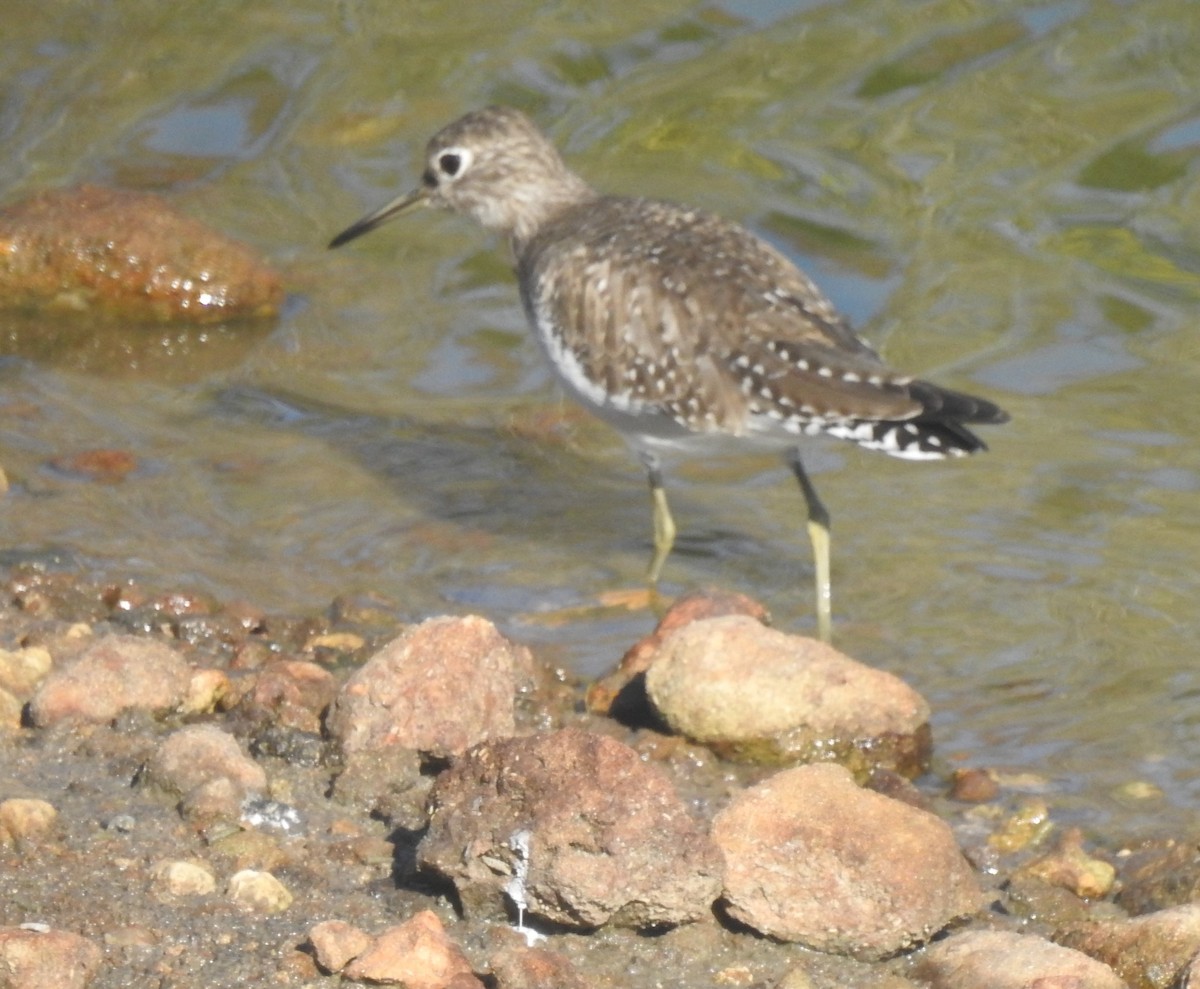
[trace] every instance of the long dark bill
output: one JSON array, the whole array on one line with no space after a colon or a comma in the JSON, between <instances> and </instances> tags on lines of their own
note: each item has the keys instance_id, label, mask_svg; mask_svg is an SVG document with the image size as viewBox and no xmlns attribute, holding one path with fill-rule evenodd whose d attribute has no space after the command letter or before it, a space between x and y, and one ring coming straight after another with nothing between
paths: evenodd
<instances>
[{"instance_id":1,"label":"long dark bill","mask_svg":"<svg viewBox=\"0 0 1200 989\"><path fill-rule=\"evenodd\" d=\"M422 188L393 200L382 207L364 216L333 238L327 246L331 249L336 248L370 231L411 208L425 204L427 194L426 190Z\"/></svg>"}]
</instances>

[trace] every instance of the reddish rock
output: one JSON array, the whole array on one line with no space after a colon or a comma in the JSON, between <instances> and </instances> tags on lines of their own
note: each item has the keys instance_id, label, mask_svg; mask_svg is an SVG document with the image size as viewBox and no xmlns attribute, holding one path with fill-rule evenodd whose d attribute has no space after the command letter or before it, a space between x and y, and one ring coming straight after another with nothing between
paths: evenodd
<instances>
[{"instance_id":1,"label":"reddish rock","mask_svg":"<svg viewBox=\"0 0 1200 989\"><path fill-rule=\"evenodd\" d=\"M510 931L512 943L506 944L493 953L489 961L496 989L589 989L590 985L575 968L566 956L542 947L530 947L514 940L520 936Z\"/></svg>"},{"instance_id":2,"label":"reddish rock","mask_svg":"<svg viewBox=\"0 0 1200 989\"><path fill-rule=\"evenodd\" d=\"M785 770L740 794L713 820L712 835L726 861L724 902L730 916L767 935L827 952L879 959L914 946L982 905L981 891L948 826L934 815L857 786L846 769L828 763Z\"/></svg>"},{"instance_id":3,"label":"reddish rock","mask_svg":"<svg viewBox=\"0 0 1200 989\"><path fill-rule=\"evenodd\" d=\"M401 985L408 989L483 989L483 984L474 976L470 964L457 946L450 940L437 916L432 911L426 910L418 913L405 923L387 929L344 969L344 978L387 985Z\"/></svg>"},{"instance_id":4,"label":"reddish rock","mask_svg":"<svg viewBox=\"0 0 1200 989\"><path fill-rule=\"evenodd\" d=\"M641 640L626 652L616 671L591 685L587 695L588 709L597 714L608 714L628 720L643 720L647 715L643 675L657 653L664 638L677 629L697 620L730 615L745 615L764 623L768 617L767 609L756 601L739 593L717 589L707 589L681 597L671 605L652 633Z\"/></svg>"},{"instance_id":5,"label":"reddish rock","mask_svg":"<svg viewBox=\"0 0 1200 989\"><path fill-rule=\"evenodd\" d=\"M930 707L919 694L893 675L860 664L822 642L769 629L748 616L729 616L693 622L663 638L646 674L647 694L672 729L730 758L771 763L837 759L862 776L875 765L914 777L928 765Z\"/></svg>"},{"instance_id":6,"label":"reddish rock","mask_svg":"<svg viewBox=\"0 0 1200 989\"><path fill-rule=\"evenodd\" d=\"M324 970L330 973L341 972L348 963L368 949L373 943L371 936L357 927L340 920L329 920L317 924L309 931L309 939L318 963Z\"/></svg>"},{"instance_id":7,"label":"reddish rock","mask_svg":"<svg viewBox=\"0 0 1200 989\"><path fill-rule=\"evenodd\" d=\"M978 989L985 986L989 989L1129 989L1112 969L1080 952L1053 943L1036 936L996 931L971 931L955 935L928 947L916 967L916 977L928 983L932 989Z\"/></svg>"},{"instance_id":8,"label":"reddish rock","mask_svg":"<svg viewBox=\"0 0 1200 989\"><path fill-rule=\"evenodd\" d=\"M83 652L74 663L51 672L35 692L30 705L33 723L43 727L66 721L106 722L112 720L125 710L136 709L159 713L177 708L187 696L191 674L190 666L169 646L156 640L125 635L110 635L98 640Z\"/></svg>"},{"instance_id":9,"label":"reddish rock","mask_svg":"<svg viewBox=\"0 0 1200 989\"><path fill-rule=\"evenodd\" d=\"M114 449L90 449L51 459L50 466L55 470L83 480L106 484L115 484L122 481L137 469L138 463L133 454L127 451Z\"/></svg>"},{"instance_id":10,"label":"reddish rock","mask_svg":"<svg viewBox=\"0 0 1200 989\"><path fill-rule=\"evenodd\" d=\"M0 927L0 985L7 989L83 989L97 972L102 962L101 949L93 942L71 932L51 929L43 932L14 927Z\"/></svg>"},{"instance_id":11,"label":"reddish rock","mask_svg":"<svg viewBox=\"0 0 1200 989\"><path fill-rule=\"evenodd\" d=\"M266 716L272 723L315 733L321 731L321 715L336 696L337 684L332 674L316 663L293 660L281 660L268 665L258 674L248 702Z\"/></svg>"},{"instance_id":12,"label":"reddish rock","mask_svg":"<svg viewBox=\"0 0 1200 989\"><path fill-rule=\"evenodd\" d=\"M246 246L181 213L160 196L88 186L46 191L0 210L0 297L5 307L16 309L45 308L64 312L83 311L139 321L209 323L249 317L273 317L278 313L284 294L280 277Z\"/></svg>"},{"instance_id":13,"label":"reddish rock","mask_svg":"<svg viewBox=\"0 0 1200 989\"><path fill-rule=\"evenodd\" d=\"M384 647L344 684L330 711L327 726L346 754L397 745L436 757L454 756L480 740L510 737L514 731L514 698L533 665L528 650L505 639L487 619L470 616L433 618L415 626Z\"/></svg>"},{"instance_id":14,"label":"reddish rock","mask_svg":"<svg viewBox=\"0 0 1200 989\"><path fill-rule=\"evenodd\" d=\"M1099 920L1055 933L1056 940L1107 964L1133 989L1162 989L1187 985L1182 979L1189 965L1200 953L1200 904L1193 903L1162 910L1127 920Z\"/></svg>"},{"instance_id":15,"label":"reddish rock","mask_svg":"<svg viewBox=\"0 0 1200 989\"><path fill-rule=\"evenodd\" d=\"M453 881L466 912L505 917L505 895L515 903L524 900L530 915L568 926L590 928L608 923L638 928L689 921L708 914L720 887L720 855L658 769L643 762L634 750L608 737L569 729L533 737L485 743L473 748L438 778L430 799L430 828L418 847L418 861Z\"/></svg>"},{"instance_id":16,"label":"reddish rock","mask_svg":"<svg viewBox=\"0 0 1200 989\"><path fill-rule=\"evenodd\" d=\"M996 799L999 792L999 784L995 773L986 769L959 769L954 772L950 796L956 800L975 803L983 803Z\"/></svg>"}]
</instances>

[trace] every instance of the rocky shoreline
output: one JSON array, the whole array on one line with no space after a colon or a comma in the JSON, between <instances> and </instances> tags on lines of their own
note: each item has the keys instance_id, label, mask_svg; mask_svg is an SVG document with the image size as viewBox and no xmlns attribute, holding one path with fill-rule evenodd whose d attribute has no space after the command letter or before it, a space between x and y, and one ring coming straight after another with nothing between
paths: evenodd
<instances>
[{"instance_id":1,"label":"rocky shoreline","mask_svg":"<svg viewBox=\"0 0 1200 989\"><path fill-rule=\"evenodd\" d=\"M770 629L758 604L718 591L679 600L609 678L589 685L545 664L480 616L442 616L407 625L384 599L339 599L324 616L274 617L248 607L19 566L4 577L0 630L0 988L400 984L413 989L692 985L808 987L1172 987L1200 979L1200 866L1190 837L1125 848L1057 824L1052 805L983 766L943 780L930 778L929 704L903 682L812 640Z\"/></svg>"}]
</instances>

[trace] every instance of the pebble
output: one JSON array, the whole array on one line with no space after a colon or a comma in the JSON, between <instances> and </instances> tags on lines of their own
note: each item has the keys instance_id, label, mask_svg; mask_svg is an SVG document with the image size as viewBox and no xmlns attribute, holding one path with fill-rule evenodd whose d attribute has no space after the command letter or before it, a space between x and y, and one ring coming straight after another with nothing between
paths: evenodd
<instances>
[{"instance_id":1,"label":"pebble","mask_svg":"<svg viewBox=\"0 0 1200 989\"><path fill-rule=\"evenodd\" d=\"M453 881L465 912L505 919L505 901L525 904L529 915L577 929L608 924L638 928L686 922L708 915L720 888L721 856L659 768L644 763L632 748L606 736L569 728L555 732L482 744L470 750L438 778L430 798L430 825L417 850L418 862Z\"/></svg>"},{"instance_id":2,"label":"pebble","mask_svg":"<svg viewBox=\"0 0 1200 989\"><path fill-rule=\"evenodd\" d=\"M769 936L817 949L866 959L880 958L911 948L946 927L951 921L976 913L983 904L980 889L948 826L932 814L857 786L848 771L831 763L787 769L737 795L713 821L712 836L726 858L724 905L731 917Z\"/></svg>"},{"instance_id":3,"label":"pebble","mask_svg":"<svg viewBox=\"0 0 1200 989\"><path fill-rule=\"evenodd\" d=\"M289 890L275 876L268 872L250 869L244 869L231 876L227 888L227 893L231 901L260 913L273 914L285 911L293 901L293 897Z\"/></svg>"},{"instance_id":4,"label":"pebble","mask_svg":"<svg viewBox=\"0 0 1200 989\"><path fill-rule=\"evenodd\" d=\"M321 732L323 714L337 695L337 684L332 674L314 662L295 660L280 660L267 665L257 675L253 689L245 702L261 719L275 725L315 733Z\"/></svg>"},{"instance_id":5,"label":"pebble","mask_svg":"<svg viewBox=\"0 0 1200 989\"><path fill-rule=\"evenodd\" d=\"M191 668L174 649L159 640L129 635L108 635L92 644L70 665L53 669L37 688L30 703L31 719L36 726L44 727L64 722L109 722L128 709L163 713L179 707L189 691Z\"/></svg>"},{"instance_id":6,"label":"pebble","mask_svg":"<svg viewBox=\"0 0 1200 989\"><path fill-rule=\"evenodd\" d=\"M216 879L211 869L207 866L197 862L185 860L169 860L158 863L152 870L152 877L158 892L166 898L172 899L208 895L216 890Z\"/></svg>"},{"instance_id":7,"label":"pebble","mask_svg":"<svg viewBox=\"0 0 1200 989\"><path fill-rule=\"evenodd\" d=\"M15 650L0 649L0 689L4 689L16 697L28 700L38 684L45 678L52 668L53 663L50 651L41 646L31 646Z\"/></svg>"},{"instance_id":8,"label":"pebble","mask_svg":"<svg viewBox=\"0 0 1200 989\"><path fill-rule=\"evenodd\" d=\"M713 749L725 757L772 764L835 759L862 773L876 766L915 776L927 766L930 745L928 704L916 691L889 673L863 665L816 640L767 628L750 616L736 615L694 621L663 638L646 671L646 692L671 729Z\"/></svg>"},{"instance_id":9,"label":"pebble","mask_svg":"<svg viewBox=\"0 0 1200 989\"><path fill-rule=\"evenodd\" d=\"M15 846L19 848L38 844L51 832L57 818L57 812L53 805L44 800L33 798L9 798L0 803L0 848Z\"/></svg>"},{"instance_id":10,"label":"pebble","mask_svg":"<svg viewBox=\"0 0 1200 989\"><path fill-rule=\"evenodd\" d=\"M514 698L532 672L532 658L527 649L504 638L490 621L476 616L432 618L412 628L382 648L342 686L330 710L327 726L345 754L399 745L439 759L457 755L480 740L511 737L515 729Z\"/></svg>"},{"instance_id":11,"label":"pebble","mask_svg":"<svg viewBox=\"0 0 1200 989\"><path fill-rule=\"evenodd\" d=\"M980 930L957 934L928 947L917 964L915 974L933 989L1084 989L1130 989L1112 969L1080 952L1057 944L1037 936L1008 932Z\"/></svg>"},{"instance_id":12,"label":"pebble","mask_svg":"<svg viewBox=\"0 0 1200 989\"><path fill-rule=\"evenodd\" d=\"M98 971L102 961L102 950L94 942L71 932L51 928L31 929L24 927L0 927L0 986L9 989L83 989Z\"/></svg>"}]
</instances>

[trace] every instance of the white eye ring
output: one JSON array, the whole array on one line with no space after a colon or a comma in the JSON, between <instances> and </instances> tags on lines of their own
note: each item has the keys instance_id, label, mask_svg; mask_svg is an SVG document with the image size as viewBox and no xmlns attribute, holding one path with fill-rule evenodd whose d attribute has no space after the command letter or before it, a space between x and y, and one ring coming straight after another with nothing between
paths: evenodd
<instances>
[{"instance_id":1,"label":"white eye ring","mask_svg":"<svg viewBox=\"0 0 1200 989\"><path fill-rule=\"evenodd\" d=\"M462 176L472 165L474 157L470 149L458 146L443 149L434 156L432 163L437 174L447 179L454 180Z\"/></svg>"}]
</instances>

